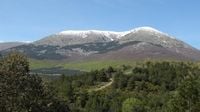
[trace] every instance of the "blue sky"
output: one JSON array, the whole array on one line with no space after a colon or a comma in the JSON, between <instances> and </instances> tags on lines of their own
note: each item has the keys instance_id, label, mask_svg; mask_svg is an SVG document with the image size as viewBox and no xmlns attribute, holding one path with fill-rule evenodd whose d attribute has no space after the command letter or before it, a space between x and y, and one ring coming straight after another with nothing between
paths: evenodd
<instances>
[{"instance_id":1,"label":"blue sky","mask_svg":"<svg viewBox=\"0 0 200 112\"><path fill-rule=\"evenodd\" d=\"M150 26L174 36L186 42L195 47L200 49L200 0L0 0L0 41L34 41L42 38L48 35L65 30L86 30L91 29L100 30L104 30L123 31L132 29L136 27L145 26Z\"/></svg>"}]
</instances>

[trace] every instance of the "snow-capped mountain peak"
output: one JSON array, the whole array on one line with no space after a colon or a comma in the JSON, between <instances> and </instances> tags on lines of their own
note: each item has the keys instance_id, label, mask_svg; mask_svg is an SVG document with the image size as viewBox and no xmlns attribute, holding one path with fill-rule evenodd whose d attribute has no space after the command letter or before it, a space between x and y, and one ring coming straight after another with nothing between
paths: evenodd
<instances>
[{"instance_id":1,"label":"snow-capped mountain peak","mask_svg":"<svg viewBox=\"0 0 200 112\"><path fill-rule=\"evenodd\" d=\"M173 39L177 39L176 38L168 34L158 30L154 28L147 26L143 26L145 27L139 27L131 30L126 33L135 33L140 31L144 31L149 32L155 35L159 34L164 35Z\"/></svg>"},{"instance_id":2,"label":"snow-capped mountain peak","mask_svg":"<svg viewBox=\"0 0 200 112\"><path fill-rule=\"evenodd\" d=\"M109 31L105 31L95 30L87 30L83 31L79 30L66 30L68 31L63 31L57 34L60 35L82 35L89 34L93 33L98 34L109 36L110 35L116 35L120 32Z\"/></svg>"},{"instance_id":3,"label":"snow-capped mountain peak","mask_svg":"<svg viewBox=\"0 0 200 112\"><path fill-rule=\"evenodd\" d=\"M178 40L169 35L151 27L144 26L146 27L140 27L127 31L118 32L112 31L91 30L68 30L60 32L56 34L51 35L38 41L34 42L34 44L39 45L44 45L42 44L51 45L55 45L62 46L79 44L90 43L109 42L113 41L122 42L138 41L142 41L154 43L162 43L163 46L169 46L167 47L176 46L175 43L179 42L178 41Z\"/></svg>"},{"instance_id":4,"label":"snow-capped mountain peak","mask_svg":"<svg viewBox=\"0 0 200 112\"><path fill-rule=\"evenodd\" d=\"M107 31L93 30L79 31L73 30L69 30L67 31L63 31L57 34L58 35L63 35L68 36L66 35L73 36L77 36L83 38L89 37L88 36L88 35L93 34L101 36L104 36L108 38L112 41L116 38L118 38L121 34L121 32Z\"/></svg>"},{"instance_id":5,"label":"snow-capped mountain peak","mask_svg":"<svg viewBox=\"0 0 200 112\"><path fill-rule=\"evenodd\" d=\"M162 34L168 36L172 38L175 38L171 36L169 36L169 35L158 30L151 27L146 26L144 27L140 27L127 31L117 32L113 31L109 31L93 30L84 30L86 31L82 30L68 30L57 33L57 35L63 35L67 36L68 35L73 36L71 35L76 36L78 36L84 38L85 38L90 34L94 34L104 36L110 38L112 40L119 39L126 35L130 33L135 33L141 31L145 31L155 34Z\"/></svg>"},{"instance_id":6,"label":"snow-capped mountain peak","mask_svg":"<svg viewBox=\"0 0 200 112\"><path fill-rule=\"evenodd\" d=\"M145 27L139 27L132 30L133 31L142 31L140 30L152 32L164 33L154 28L147 26L143 26Z\"/></svg>"},{"instance_id":7,"label":"snow-capped mountain peak","mask_svg":"<svg viewBox=\"0 0 200 112\"><path fill-rule=\"evenodd\" d=\"M168 34L162 32L151 27L141 27L130 30L122 32L106 31L95 30L77 31L70 30L61 32L56 34L53 34L30 44L25 44L15 49L23 52L28 54L26 55L32 56L39 59L65 59L69 60L86 59L93 59L97 58L112 59L114 58L119 59L135 59L155 58L167 58L172 59L170 58L183 59L191 59L193 60L200 59L200 52L191 46L184 42L180 40L171 38Z\"/></svg>"}]
</instances>

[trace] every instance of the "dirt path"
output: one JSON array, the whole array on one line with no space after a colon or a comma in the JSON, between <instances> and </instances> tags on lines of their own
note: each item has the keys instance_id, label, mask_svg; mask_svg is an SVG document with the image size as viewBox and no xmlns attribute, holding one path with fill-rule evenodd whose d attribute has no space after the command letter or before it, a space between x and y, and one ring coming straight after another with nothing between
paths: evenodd
<instances>
[{"instance_id":1,"label":"dirt path","mask_svg":"<svg viewBox=\"0 0 200 112\"><path fill-rule=\"evenodd\" d=\"M111 81L106 84L98 88L94 89L94 91L99 91L104 89L112 85L113 81L112 77L110 80Z\"/></svg>"}]
</instances>

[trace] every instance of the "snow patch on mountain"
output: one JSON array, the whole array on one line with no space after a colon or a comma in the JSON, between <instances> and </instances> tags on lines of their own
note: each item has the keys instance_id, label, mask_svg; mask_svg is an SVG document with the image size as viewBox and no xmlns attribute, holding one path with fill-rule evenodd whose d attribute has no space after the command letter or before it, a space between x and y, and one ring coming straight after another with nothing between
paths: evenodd
<instances>
[{"instance_id":1,"label":"snow patch on mountain","mask_svg":"<svg viewBox=\"0 0 200 112\"><path fill-rule=\"evenodd\" d=\"M92 34L94 34L107 37L112 41L114 41L114 38L119 38L117 37L121 36L121 32L107 31L93 30L81 31L77 31L69 30L67 31L63 31L57 34L58 35L72 36L76 36L80 37L85 38L89 35Z\"/></svg>"},{"instance_id":2,"label":"snow patch on mountain","mask_svg":"<svg viewBox=\"0 0 200 112\"><path fill-rule=\"evenodd\" d=\"M155 35L160 34L167 36L173 39L177 39L175 37L171 36L168 34L160 31L156 29L151 27L146 26L144 27L140 27L130 30L129 33L135 33L140 31L144 31L149 32Z\"/></svg>"},{"instance_id":3,"label":"snow patch on mountain","mask_svg":"<svg viewBox=\"0 0 200 112\"><path fill-rule=\"evenodd\" d=\"M151 27L139 27L134 29L133 29L129 31L118 32L112 31L107 31L93 30L79 31L71 30L63 31L56 34L59 35L70 35L77 36L82 38L86 38L89 34L94 34L103 36L108 37L112 42L113 40L114 42L115 38L119 39L123 37L128 34L132 33L136 33L140 31L144 31L151 32L151 33L157 35L155 34L160 34L168 36L174 39L175 39L175 38L167 34L155 29Z\"/></svg>"}]
</instances>

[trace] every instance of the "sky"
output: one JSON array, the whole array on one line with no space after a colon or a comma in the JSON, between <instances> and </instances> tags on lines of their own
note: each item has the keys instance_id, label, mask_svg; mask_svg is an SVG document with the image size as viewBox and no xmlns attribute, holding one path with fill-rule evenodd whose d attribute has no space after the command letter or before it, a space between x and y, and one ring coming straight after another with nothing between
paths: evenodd
<instances>
[{"instance_id":1,"label":"sky","mask_svg":"<svg viewBox=\"0 0 200 112\"><path fill-rule=\"evenodd\" d=\"M0 0L0 42L11 41L34 41L45 37L52 34L57 33L64 30L102 30L119 31L123 31L130 30L137 27L148 26L155 28L161 31L169 34L199 49L200 49L200 0Z\"/></svg>"}]
</instances>

